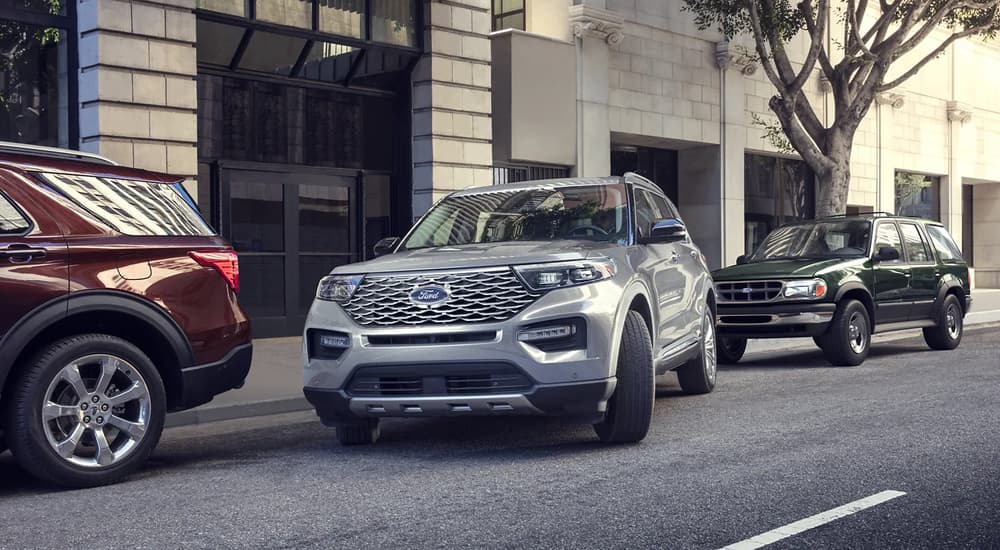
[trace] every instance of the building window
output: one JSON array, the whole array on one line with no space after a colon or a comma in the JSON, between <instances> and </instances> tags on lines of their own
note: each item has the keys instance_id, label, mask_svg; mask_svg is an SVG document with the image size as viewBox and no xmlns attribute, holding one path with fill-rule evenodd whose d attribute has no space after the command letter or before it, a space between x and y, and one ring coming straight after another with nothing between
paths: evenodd
<instances>
[{"instance_id":1,"label":"building window","mask_svg":"<svg viewBox=\"0 0 1000 550\"><path fill-rule=\"evenodd\" d=\"M800 220L811 219L815 216L815 179L805 163L799 160L748 154L745 158L745 237L746 252L751 253L762 243L767 234L782 225Z\"/></svg>"},{"instance_id":2,"label":"building window","mask_svg":"<svg viewBox=\"0 0 1000 550\"><path fill-rule=\"evenodd\" d=\"M493 6L492 13L493 23L492 28L494 31L506 29L512 29L525 30L525 0L493 0Z\"/></svg>"},{"instance_id":3,"label":"building window","mask_svg":"<svg viewBox=\"0 0 1000 550\"><path fill-rule=\"evenodd\" d=\"M940 220L940 177L923 175L909 172L897 171L895 177L895 210L898 215L917 217L936 220Z\"/></svg>"},{"instance_id":4,"label":"building window","mask_svg":"<svg viewBox=\"0 0 1000 550\"><path fill-rule=\"evenodd\" d=\"M0 3L0 140L47 146L77 147L75 107L76 79L68 76L75 73L77 65L74 39L76 26L72 17L66 15L61 2L29 2L18 8L6 7L10 3Z\"/></svg>"},{"instance_id":5,"label":"building window","mask_svg":"<svg viewBox=\"0 0 1000 550\"><path fill-rule=\"evenodd\" d=\"M202 15L223 19L239 18L279 25L312 33L321 32L353 39L413 48L417 47L418 5L416 0L379 0L375 1L357 0L198 0L197 5Z\"/></svg>"},{"instance_id":6,"label":"building window","mask_svg":"<svg viewBox=\"0 0 1000 550\"><path fill-rule=\"evenodd\" d=\"M493 168L493 184L500 184L547 179L565 178L569 176L569 168L560 166L524 165L517 166L513 165L498 165Z\"/></svg>"}]
</instances>

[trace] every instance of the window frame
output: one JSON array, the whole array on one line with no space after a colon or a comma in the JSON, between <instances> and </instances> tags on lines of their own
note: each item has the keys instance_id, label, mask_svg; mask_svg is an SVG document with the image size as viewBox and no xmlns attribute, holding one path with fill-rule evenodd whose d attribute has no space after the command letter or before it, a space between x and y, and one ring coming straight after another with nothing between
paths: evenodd
<instances>
[{"instance_id":1,"label":"window frame","mask_svg":"<svg viewBox=\"0 0 1000 550\"><path fill-rule=\"evenodd\" d=\"M66 90L68 103L67 110L66 137L68 148L75 149L79 148L80 134L79 75L79 32L77 24L77 1L65 2L65 12L61 14L51 14L35 11L10 7L0 7L0 19L46 28L56 28L63 32L66 48Z\"/></svg>"},{"instance_id":2,"label":"window frame","mask_svg":"<svg viewBox=\"0 0 1000 550\"><path fill-rule=\"evenodd\" d=\"M924 224L924 229L937 259L940 264L953 264L963 262L968 263L962 254L961 248L958 246L953 237L944 225L936 223L931 224ZM931 230L932 228L936 230L941 230L955 248L950 252L959 252L958 258L944 258L934 243L934 239Z\"/></svg>"},{"instance_id":3,"label":"window frame","mask_svg":"<svg viewBox=\"0 0 1000 550\"><path fill-rule=\"evenodd\" d=\"M517 9L504 10L504 2L510 0L491 0L490 12L491 20L491 30L495 32L507 29L514 29L522 31L526 31L527 25L527 6L528 0L522 0L522 7ZM502 27L497 25L503 18L521 14L523 22L523 28L509 27ZM499 12L493 9L497 2L501 3Z\"/></svg>"},{"instance_id":4,"label":"window frame","mask_svg":"<svg viewBox=\"0 0 1000 550\"><path fill-rule=\"evenodd\" d=\"M928 241L921 230L919 222L907 221L899 221L898 226L900 234L903 240L903 244L907 261L910 265L935 265L937 261L936 251L930 246ZM923 261L917 261L910 257L910 252L903 229L907 225L912 226L920 239L924 249L927 259Z\"/></svg>"}]
</instances>

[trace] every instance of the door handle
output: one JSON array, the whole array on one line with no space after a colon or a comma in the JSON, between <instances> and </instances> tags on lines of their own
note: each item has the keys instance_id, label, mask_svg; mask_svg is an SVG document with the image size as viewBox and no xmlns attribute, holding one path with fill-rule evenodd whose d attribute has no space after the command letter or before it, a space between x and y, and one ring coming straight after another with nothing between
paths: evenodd
<instances>
[{"instance_id":1,"label":"door handle","mask_svg":"<svg viewBox=\"0 0 1000 550\"><path fill-rule=\"evenodd\" d=\"M0 255L6 256L11 263L27 263L36 258L45 257L47 253L46 249L30 247L25 245L10 245L5 249L0 251Z\"/></svg>"}]
</instances>

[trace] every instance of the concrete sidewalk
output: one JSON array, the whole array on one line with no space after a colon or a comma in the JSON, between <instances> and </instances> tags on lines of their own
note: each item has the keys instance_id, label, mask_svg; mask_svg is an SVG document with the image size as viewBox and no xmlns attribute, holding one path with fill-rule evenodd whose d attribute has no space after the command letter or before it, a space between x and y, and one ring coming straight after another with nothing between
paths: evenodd
<instances>
[{"instance_id":1,"label":"concrete sidewalk","mask_svg":"<svg viewBox=\"0 0 1000 550\"><path fill-rule=\"evenodd\" d=\"M243 388L222 394L202 407L169 415L167 421L169 427L306 410L310 408L302 394L301 337L259 339L254 342L254 358L250 374ZM973 290L973 308L966 319L966 326L1000 322L1000 290ZM807 339L792 339L752 340L748 348L748 354L814 347L812 340ZM903 331L874 337L876 342L912 337L915 331Z\"/></svg>"}]
</instances>

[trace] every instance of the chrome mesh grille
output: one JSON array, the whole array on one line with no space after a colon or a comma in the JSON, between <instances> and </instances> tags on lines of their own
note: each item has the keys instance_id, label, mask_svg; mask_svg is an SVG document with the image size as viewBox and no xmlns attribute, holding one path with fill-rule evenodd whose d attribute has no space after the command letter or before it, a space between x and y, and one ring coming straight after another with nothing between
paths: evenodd
<instances>
[{"instance_id":1,"label":"chrome mesh grille","mask_svg":"<svg viewBox=\"0 0 1000 550\"><path fill-rule=\"evenodd\" d=\"M719 303L753 303L773 301L781 295L784 285L783 281L738 281L736 282L719 282L715 285Z\"/></svg>"},{"instance_id":2,"label":"chrome mesh grille","mask_svg":"<svg viewBox=\"0 0 1000 550\"><path fill-rule=\"evenodd\" d=\"M531 294L509 268L476 271L425 273L409 275L374 275L366 276L352 298L343 307L356 323L366 326L389 326L497 322L509 319L537 299L538 295ZM411 292L416 288L430 285L447 288L450 296L448 301L432 306L414 304L410 299Z\"/></svg>"}]
</instances>

